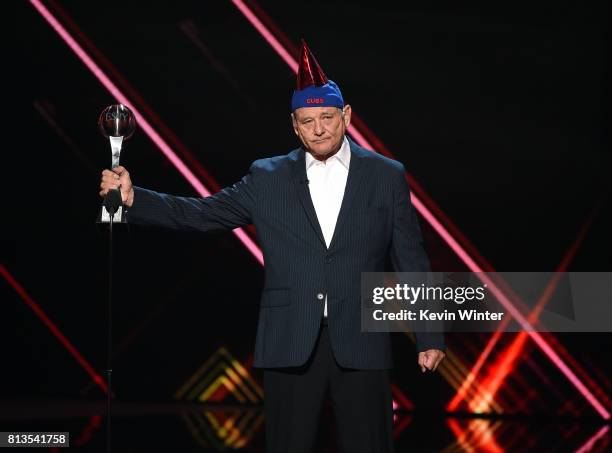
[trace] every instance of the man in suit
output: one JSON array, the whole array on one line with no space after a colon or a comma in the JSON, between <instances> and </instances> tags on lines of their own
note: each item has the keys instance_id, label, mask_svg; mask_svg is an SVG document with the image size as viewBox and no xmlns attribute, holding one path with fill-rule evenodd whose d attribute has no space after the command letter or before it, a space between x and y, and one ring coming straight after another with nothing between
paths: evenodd
<instances>
[{"instance_id":1,"label":"man in suit","mask_svg":"<svg viewBox=\"0 0 612 453\"><path fill-rule=\"evenodd\" d=\"M129 222L178 230L213 231L234 229L251 223L255 224L265 261L265 283L260 305L254 365L264 369L267 453L313 452L320 412L326 396L330 398L334 411L341 451L349 453L392 452L392 402L388 371L392 367L389 333L362 333L360 313L360 278L362 272L382 272L389 257L396 272L429 271L429 261L423 249L418 220L412 206L402 164L360 147L345 136L351 117L351 106L344 103L339 87L327 78L303 42L297 88L292 97L292 123L302 146L288 154L255 161L241 181L208 198L190 198L171 196L132 186L129 172L123 167L103 171L100 195L104 196L109 189L120 187ZM417 333L418 363L423 372L435 370L445 355L442 334Z\"/></svg>"}]
</instances>

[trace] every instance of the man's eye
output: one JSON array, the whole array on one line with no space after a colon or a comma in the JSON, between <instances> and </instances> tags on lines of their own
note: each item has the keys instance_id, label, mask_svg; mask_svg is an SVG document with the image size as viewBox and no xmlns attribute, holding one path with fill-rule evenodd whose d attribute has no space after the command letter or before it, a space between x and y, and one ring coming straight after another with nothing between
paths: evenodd
<instances>
[{"instance_id":1,"label":"man's eye","mask_svg":"<svg viewBox=\"0 0 612 453\"><path fill-rule=\"evenodd\" d=\"M308 124L312 122L312 120L306 120L301 123L303 124Z\"/></svg>"}]
</instances>

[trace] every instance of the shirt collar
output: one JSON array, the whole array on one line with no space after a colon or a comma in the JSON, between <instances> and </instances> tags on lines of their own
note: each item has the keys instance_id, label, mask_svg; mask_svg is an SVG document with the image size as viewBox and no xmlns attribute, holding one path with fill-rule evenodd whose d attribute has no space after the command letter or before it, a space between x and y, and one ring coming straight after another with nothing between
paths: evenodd
<instances>
[{"instance_id":1,"label":"shirt collar","mask_svg":"<svg viewBox=\"0 0 612 453\"><path fill-rule=\"evenodd\" d=\"M337 159L348 171L349 167L351 154L350 149L350 145L345 135L343 141L343 142L338 152L334 155L329 158L328 157L328 161L332 159ZM314 164L318 161L312 156L310 152L305 152L305 156L306 170L307 170Z\"/></svg>"}]
</instances>

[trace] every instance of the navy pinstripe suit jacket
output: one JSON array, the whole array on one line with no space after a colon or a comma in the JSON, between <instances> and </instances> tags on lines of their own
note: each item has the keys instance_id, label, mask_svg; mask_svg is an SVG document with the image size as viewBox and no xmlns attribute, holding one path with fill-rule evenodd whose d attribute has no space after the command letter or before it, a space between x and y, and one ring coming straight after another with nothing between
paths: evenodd
<instances>
[{"instance_id":1,"label":"navy pinstripe suit jacket","mask_svg":"<svg viewBox=\"0 0 612 453\"><path fill-rule=\"evenodd\" d=\"M360 147L349 139L351 151L349 171L345 192L333 237L328 250L318 222L307 184L304 149L299 148L285 155L255 161L241 181L207 198L190 198L167 195L135 187L134 202L127 215L130 223L182 230L193 230L203 232L234 229L251 223L255 225L265 260L265 284L261 298L255 352L254 366L267 368L298 366L307 362L315 344L324 307L324 299L317 297L320 293L328 295L328 320L331 343L336 360L343 367L359 369L383 369L392 367L389 333L361 333L360 302L360 272L383 272L389 256L395 271L429 271L429 262L422 246L422 238L416 214L411 204L402 164ZM417 336L417 350L444 349L442 334L420 332Z\"/></svg>"}]
</instances>

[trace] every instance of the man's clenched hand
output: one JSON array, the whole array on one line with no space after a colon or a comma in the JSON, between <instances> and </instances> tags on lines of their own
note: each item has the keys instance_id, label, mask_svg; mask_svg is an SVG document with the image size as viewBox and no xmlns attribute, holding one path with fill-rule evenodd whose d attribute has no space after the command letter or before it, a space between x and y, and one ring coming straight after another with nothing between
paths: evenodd
<instances>
[{"instance_id":1,"label":"man's clenched hand","mask_svg":"<svg viewBox=\"0 0 612 453\"><path fill-rule=\"evenodd\" d=\"M101 197L105 197L109 190L120 188L121 195L123 204L131 208L134 197L134 192L129 173L123 166L118 166L110 170L103 170L100 185L101 190L99 193Z\"/></svg>"},{"instance_id":2,"label":"man's clenched hand","mask_svg":"<svg viewBox=\"0 0 612 453\"><path fill-rule=\"evenodd\" d=\"M418 353L418 363L421 368L422 372L425 372L426 370L435 371L444 358L446 354L442 351L437 349L429 349L429 350Z\"/></svg>"}]
</instances>

